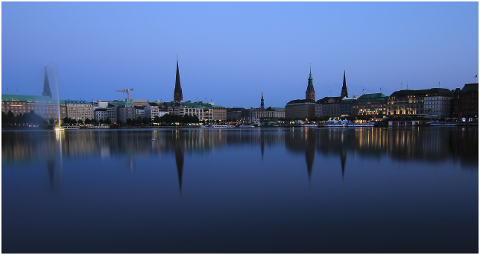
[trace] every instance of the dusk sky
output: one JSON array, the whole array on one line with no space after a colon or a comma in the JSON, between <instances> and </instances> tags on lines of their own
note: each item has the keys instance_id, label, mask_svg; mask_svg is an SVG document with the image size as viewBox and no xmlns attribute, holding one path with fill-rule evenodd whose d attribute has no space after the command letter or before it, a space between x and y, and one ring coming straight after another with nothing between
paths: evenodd
<instances>
[{"instance_id":1,"label":"dusk sky","mask_svg":"<svg viewBox=\"0 0 480 255\"><path fill-rule=\"evenodd\" d=\"M44 65L46 61L52 90L56 95L55 80L58 81L60 99L105 100L123 99L124 95L115 90L133 88L129 98L172 101L175 82L176 61L178 57L184 100L206 101L227 107L259 107L262 90L265 98L265 106L284 107L287 102L294 99L304 99L309 76L310 62L317 100L327 96L340 96L345 69L349 96L381 92L388 96L400 88L423 89L438 87L454 89L479 80L474 76L478 74L478 2L268 2L205 2L102 2L2 2L2 94L41 95L43 87Z\"/></svg>"}]
</instances>

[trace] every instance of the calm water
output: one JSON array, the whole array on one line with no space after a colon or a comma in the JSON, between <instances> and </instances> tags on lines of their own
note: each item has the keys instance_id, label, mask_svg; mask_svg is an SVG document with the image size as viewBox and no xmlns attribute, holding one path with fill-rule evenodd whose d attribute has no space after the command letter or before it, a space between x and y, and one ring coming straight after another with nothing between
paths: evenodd
<instances>
[{"instance_id":1,"label":"calm water","mask_svg":"<svg viewBox=\"0 0 480 255\"><path fill-rule=\"evenodd\" d=\"M97 252L152 252L156 253L231 252L342 252L433 252L478 253L478 128L442 127L406 129L244 129L220 130L180 129L84 131L67 131L57 134L53 131L2 131L2 252L49 252Z\"/></svg>"}]
</instances>

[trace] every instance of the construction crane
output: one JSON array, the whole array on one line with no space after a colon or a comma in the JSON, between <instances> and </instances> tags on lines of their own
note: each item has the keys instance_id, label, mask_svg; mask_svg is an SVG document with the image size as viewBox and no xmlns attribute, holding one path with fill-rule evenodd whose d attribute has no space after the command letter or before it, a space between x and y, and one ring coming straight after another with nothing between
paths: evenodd
<instances>
[{"instance_id":1,"label":"construction crane","mask_svg":"<svg viewBox=\"0 0 480 255\"><path fill-rule=\"evenodd\" d=\"M116 92L126 92L127 94L127 101L131 101L129 99L129 91L133 91L133 88L129 89L126 89L116 90Z\"/></svg>"}]
</instances>

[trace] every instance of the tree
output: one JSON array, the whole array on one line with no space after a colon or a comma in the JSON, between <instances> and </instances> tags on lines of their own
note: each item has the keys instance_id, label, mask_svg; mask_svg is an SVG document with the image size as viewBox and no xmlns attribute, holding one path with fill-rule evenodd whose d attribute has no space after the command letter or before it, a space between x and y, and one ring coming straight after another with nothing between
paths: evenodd
<instances>
[{"instance_id":1,"label":"tree","mask_svg":"<svg viewBox=\"0 0 480 255\"><path fill-rule=\"evenodd\" d=\"M80 118L77 122L78 124L83 125L83 120L81 119Z\"/></svg>"},{"instance_id":2,"label":"tree","mask_svg":"<svg viewBox=\"0 0 480 255\"><path fill-rule=\"evenodd\" d=\"M143 121L143 125L145 125L145 126L150 124L151 120L150 118L145 117L141 120Z\"/></svg>"},{"instance_id":3,"label":"tree","mask_svg":"<svg viewBox=\"0 0 480 255\"><path fill-rule=\"evenodd\" d=\"M92 124L92 120L88 118L85 119L85 124Z\"/></svg>"},{"instance_id":4,"label":"tree","mask_svg":"<svg viewBox=\"0 0 480 255\"><path fill-rule=\"evenodd\" d=\"M159 116L155 116L154 119L154 123L160 123L161 122L161 118Z\"/></svg>"},{"instance_id":5,"label":"tree","mask_svg":"<svg viewBox=\"0 0 480 255\"><path fill-rule=\"evenodd\" d=\"M111 120L107 117L107 119L105 121L106 124L110 125L111 124ZM120 125L120 120L119 123Z\"/></svg>"}]
</instances>

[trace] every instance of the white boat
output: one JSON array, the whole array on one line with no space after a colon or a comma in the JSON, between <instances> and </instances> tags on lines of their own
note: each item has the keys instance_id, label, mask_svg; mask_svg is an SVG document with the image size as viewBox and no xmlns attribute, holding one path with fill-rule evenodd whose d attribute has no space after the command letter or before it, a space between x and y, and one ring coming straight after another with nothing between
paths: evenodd
<instances>
[{"instance_id":1,"label":"white boat","mask_svg":"<svg viewBox=\"0 0 480 255\"><path fill-rule=\"evenodd\" d=\"M79 129L79 126L62 126L60 127L64 130L74 130Z\"/></svg>"},{"instance_id":2,"label":"white boat","mask_svg":"<svg viewBox=\"0 0 480 255\"><path fill-rule=\"evenodd\" d=\"M232 128L235 126L229 125L223 125L219 124L217 125L211 125L212 128Z\"/></svg>"}]
</instances>

